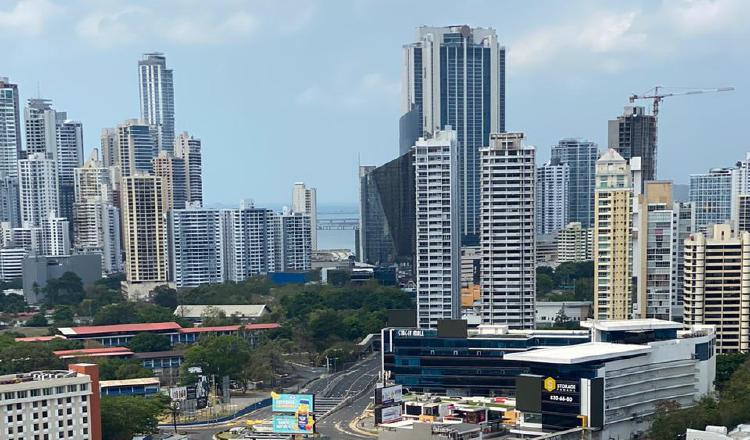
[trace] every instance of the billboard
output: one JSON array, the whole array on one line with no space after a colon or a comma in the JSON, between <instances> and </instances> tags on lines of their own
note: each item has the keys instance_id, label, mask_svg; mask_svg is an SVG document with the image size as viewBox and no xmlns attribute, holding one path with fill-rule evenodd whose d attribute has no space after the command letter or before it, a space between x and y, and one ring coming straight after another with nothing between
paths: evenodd
<instances>
[{"instance_id":1,"label":"billboard","mask_svg":"<svg viewBox=\"0 0 750 440\"><path fill-rule=\"evenodd\" d=\"M186 387L173 387L169 389L169 395L172 401L184 401L188 399L188 393Z\"/></svg>"},{"instance_id":2,"label":"billboard","mask_svg":"<svg viewBox=\"0 0 750 440\"><path fill-rule=\"evenodd\" d=\"M375 424L392 423L401 420L402 416L402 409L401 405L394 405L396 406L384 407L379 407L375 409Z\"/></svg>"},{"instance_id":3,"label":"billboard","mask_svg":"<svg viewBox=\"0 0 750 440\"><path fill-rule=\"evenodd\" d=\"M391 386L379 388L376 388L375 399L375 405L388 405L394 403L398 403L402 401L402 385L394 385L396 386Z\"/></svg>"},{"instance_id":4,"label":"billboard","mask_svg":"<svg viewBox=\"0 0 750 440\"><path fill-rule=\"evenodd\" d=\"M305 412L314 413L314 395L310 394L283 394L271 393L272 399L272 412L290 413Z\"/></svg>"},{"instance_id":5,"label":"billboard","mask_svg":"<svg viewBox=\"0 0 750 440\"><path fill-rule=\"evenodd\" d=\"M313 434L315 431L315 424L314 417L311 413L300 414L302 413L294 415L281 415L277 414L273 416L272 429L275 434Z\"/></svg>"}]
</instances>

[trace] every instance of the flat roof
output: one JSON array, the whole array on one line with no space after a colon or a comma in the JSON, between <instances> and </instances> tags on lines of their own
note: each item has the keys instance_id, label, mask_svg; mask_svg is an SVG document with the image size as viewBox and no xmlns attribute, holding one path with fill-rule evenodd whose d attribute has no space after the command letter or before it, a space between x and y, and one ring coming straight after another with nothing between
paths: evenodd
<instances>
[{"instance_id":1,"label":"flat roof","mask_svg":"<svg viewBox=\"0 0 750 440\"><path fill-rule=\"evenodd\" d=\"M281 326L280 324L276 323L263 323L261 324L249 324L245 326L246 331L247 330L256 330L271 329L280 328Z\"/></svg>"},{"instance_id":2,"label":"flat roof","mask_svg":"<svg viewBox=\"0 0 750 440\"><path fill-rule=\"evenodd\" d=\"M177 330L182 329L180 325L174 322L164 322L160 323L147 323L110 325L96 326L62 327L58 329L64 336L78 336L97 335L113 333L128 333L149 332L158 331Z\"/></svg>"},{"instance_id":3,"label":"flat roof","mask_svg":"<svg viewBox=\"0 0 750 440\"><path fill-rule=\"evenodd\" d=\"M523 352L506 354L503 359L517 361L556 364L577 364L591 361L606 360L626 356L632 356L645 354L651 351L651 347L646 345L624 344L619 344L600 342L591 342L587 343L579 344L569 346L544 348L536 349Z\"/></svg>"},{"instance_id":4,"label":"flat roof","mask_svg":"<svg viewBox=\"0 0 750 440\"><path fill-rule=\"evenodd\" d=\"M266 304L238 304L236 305L178 305L174 312L174 315L189 318L201 318L208 309L215 309L221 311L228 317L236 316L250 318L258 318L268 310Z\"/></svg>"},{"instance_id":5,"label":"flat roof","mask_svg":"<svg viewBox=\"0 0 750 440\"><path fill-rule=\"evenodd\" d=\"M59 358L63 359L68 358L82 357L117 356L132 355L133 353L128 347L103 347L101 348L81 349L63 350L53 351L53 354Z\"/></svg>"},{"instance_id":6,"label":"flat roof","mask_svg":"<svg viewBox=\"0 0 750 440\"><path fill-rule=\"evenodd\" d=\"M239 325L231 325L227 326L217 326L201 327L183 328L179 329L179 333L195 333L216 332L233 331L237 331L241 328Z\"/></svg>"},{"instance_id":7,"label":"flat roof","mask_svg":"<svg viewBox=\"0 0 750 440\"><path fill-rule=\"evenodd\" d=\"M670 321L655 319L634 319L632 320L589 320L580 322L581 327L592 328L603 331L645 331L661 329L681 329L685 326L683 324Z\"/></svg>"},{"instance_id":8,"label":"flat roof","mask_svg":"<svg viewBox=\"0 0 750 440\"><path fill-rule=\"evenodd\" d=\"M23 337L15 338L15 342L48 342L55 339L67 339L61 335L55 335L53 336L41 336Z\"/></svg>"},{"instance_id":9,"label":"flat roof","mask_svg":"<svg viewBox=\"0 0 750 440\"><path fill-rule=\"evenodd\" d=\"M141 378L121 380L112 380L100 381L100 387L103 388L119 386L128 386L151 385L155 385L159 386L160 382L158 378L154 377L150 378Z\"/></svg>"}]
</instances>

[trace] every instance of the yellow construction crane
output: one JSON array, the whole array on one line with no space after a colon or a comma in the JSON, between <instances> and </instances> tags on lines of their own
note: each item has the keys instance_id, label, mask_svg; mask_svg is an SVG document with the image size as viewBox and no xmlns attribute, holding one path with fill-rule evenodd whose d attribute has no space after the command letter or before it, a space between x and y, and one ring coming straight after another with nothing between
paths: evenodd
<instances>
[{"instance_id":1,"label":"yellow construction crane","mask_svg":"<svg viewBox=\"0 0 750 440\"><path fill-rule=\"evenodd\" d=\"M664 89L668 87L661 86L657 86L641 95L634 94L629 97L629 102L632 103L637 100L646 99L653 99L653 115L658 116L660 102L666 97L685 95L690 95L731 91L735 90L734 87L709 88L701 89L697 88L693 89L685 89L678 91L664 93ZM672 90L677 88L668 88Z\"/></svg>"}]
</instances>

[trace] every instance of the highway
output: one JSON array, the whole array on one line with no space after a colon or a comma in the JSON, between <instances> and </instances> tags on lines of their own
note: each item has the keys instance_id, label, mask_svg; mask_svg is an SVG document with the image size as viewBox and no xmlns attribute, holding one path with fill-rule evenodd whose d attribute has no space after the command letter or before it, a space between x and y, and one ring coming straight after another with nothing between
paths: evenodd
<instances>
[{"instance_id":1,"label":"highway","mask_svg":"<svg viewBox=\"0 0 750 440\"><path fill-rule=\"evenodd\" d=\"M352 431L349 427L349 423L363 412L369 403L372 395L372 386L378 373L381 358L375 353L346 370L322 377L311 382L307 386L300 389L299 393L311 393L316 395L316 406L315 411L319 418L322 411L327 411L348 398L355 399L350 403L343 406L318 423L318 431L331 439L354 440L362 440L374 437L368 437ZM228 429L228 426L186 431L191 440L210 440L215 433ZM249 414L237 420L239 426L243 420L271 420L271 408L267 407Z\"/></svg>"}]
</instances>

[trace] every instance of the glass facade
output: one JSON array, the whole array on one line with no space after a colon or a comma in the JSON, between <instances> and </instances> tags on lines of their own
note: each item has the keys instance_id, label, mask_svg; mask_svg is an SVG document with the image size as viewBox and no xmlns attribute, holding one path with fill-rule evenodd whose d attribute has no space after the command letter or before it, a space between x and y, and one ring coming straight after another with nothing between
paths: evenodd
<instances>
[{"instance_id":1,"label":"glass facade","mask_svg":"<svg viewBox=\"0 0 750 440\"><path fill-rule=\"evenodd\" d=\"M714 169L706 174L690 175L689 201L694 204L695 216L695 232L706 232L709 225L714 224L721 224L730 221L731 217L732 191L732 170L728 168Z\"/></svg>"},{"instance_id":2,"label":"glass facade","mask_svg":"<svg viewBox=\"0 0 750 440\"><path fill-rule=\"evenodd\" d=\"M569 169L567 222L580 222L583 228L592 228L594 223L594 197L596 162L598 158L598 149L597 144L585 140L571 139L562 139L557 145L552 147L551 160L567 164Z\"/></svg>"}]
</instances>

